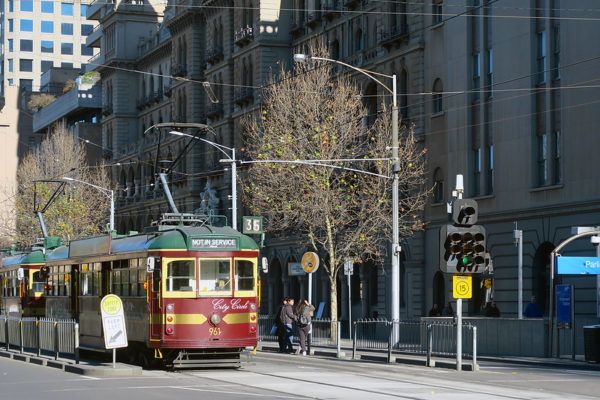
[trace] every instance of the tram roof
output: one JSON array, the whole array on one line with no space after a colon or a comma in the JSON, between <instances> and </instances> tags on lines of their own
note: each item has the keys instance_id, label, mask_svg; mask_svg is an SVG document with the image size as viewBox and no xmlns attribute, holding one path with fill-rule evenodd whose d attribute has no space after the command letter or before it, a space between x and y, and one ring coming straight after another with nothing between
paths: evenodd
<instances>
[{"instance_id":1,"label":"tram roof","mask_svg":"<svg viewBox=\"0 0 600 400\"><path fill-rule=\"evenodd\" d=\"M48 253L47 257L48 261L54 261L93 256L111 255L162 250L228 251L257 250L259 246L253 239L229 227L214 227L210 226L194 227L179 226L172 229L148 233L113 237L106 235L73 240L68 246L61 246Z\"/></svg>"},{"instance_id":2,"label":"tram roof","mask_svg":"<svg viewBox=\"0 0 600 400\"><path fill-rule=\"evenodd\" d=\"M42 250L35 250L35 251L8 256L2 258L2 267L7 268L13 266L23 265L42 264L46 263L45 256Z\"/></svg>"}]
</instances>

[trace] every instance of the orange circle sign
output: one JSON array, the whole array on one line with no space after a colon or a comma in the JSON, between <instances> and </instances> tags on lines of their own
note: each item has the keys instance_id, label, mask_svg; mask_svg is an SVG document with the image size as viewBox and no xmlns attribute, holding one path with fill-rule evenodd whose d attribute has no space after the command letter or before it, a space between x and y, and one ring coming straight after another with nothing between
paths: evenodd
<instances>
[{"instance_id":1,"label":"orange circle sign","mask_svg":"<svg viewBox=\"0 0 600 400\"><path fill-rule=\"evenodd\" d=\"M306 252L302 257L301 261L301 265L303 269L306 273L314 273L312 272L318 271L317 270L319 266L319 258L317 254L313 252Z\"/></svg>"}]
</instances>

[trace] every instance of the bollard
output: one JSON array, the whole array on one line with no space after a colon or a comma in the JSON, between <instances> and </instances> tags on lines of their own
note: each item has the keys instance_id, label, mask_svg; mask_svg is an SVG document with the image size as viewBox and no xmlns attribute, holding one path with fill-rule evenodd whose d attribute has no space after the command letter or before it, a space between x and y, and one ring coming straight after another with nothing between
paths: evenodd
<instances>
[{"instance_id":1,"label":"bollard","mask_svg":"<svg viewBox=\"0 0 600 400\"><path fill-rule=\"evenodd\" d=\"M473 335L473 371L475 371L478 369L477 364L477 327L475 326L472 327Z\"/></svg>"},{"instance_id":2,"label":"bollard","mask_svg":"<svg viewBox=\"0 0 600 400\"><path fill-rule=\"evenodd\" d=\"M341 358L341 321L337 320L339 321L336 321L336 329L337 351L337 355L336 353L337 358Z\"/></svg>"},{"instance_id":3,"label":"bollard","mask_svg":"<svg viewBox=\"0 0 600 400\"><path fill-rule=\"evenodd\" d=\"M356 322L354 322L354 326L353 345L352 358L353 360L355 359L357 343L357 331Z\"/></svg>"},{"instance_id":4,"label":"bollard","mask_svg":"<svg viewBox=\"0 0 600 400\"><path fill-rule=\"evenodd\" d=\"M388 337L388 343L387 362L390 363L391 361L392 347L394 328L394 321L390 321L388 325L390 326L390 329Z\"/></svg>"},{"instance_id":5,"label":"bollard","mask_svg":"<svg viewBox=\"0 0 600 400\"><path fill-rule=\"evenodd\" d=\"M431 324L427 324L427 354L426 365L427 367L431 367L431 360L433 341L433 328Z\"/></svg>"},{"instance_id":6,"label":"bollard","mask_svg":"<svg viewBox=\"0 0 600 400\"><path fill-rule=\"evenodd\" d=\"M55 321L54 324L54 342L55 356L55 360L58 360L59 354L59 337L58 332L59 330L57 321Z\"/></svg>"},{"instance_id":7,"label":"bollard","mask_svg":"<svg viewBox=\"0 0 600 400\"><path fill-rule=\"evenodd\" d=\"M41 355L41 324L39 319L36 320L37 339L37 356L40 357Z\"/></svg>"},{"instance_id":8,"label":"bollard","mask_svg":"<svg viewBox=\"0 0 600 400\"><path fill-rule=\"evenodd\" d=\"M24 343L23 345L24 340L23 327L23 322L21 318L19 321L19 337L20 343L19 341L20 347L20 354L23 354L24 350Z\"/></svg>"},{"instance_id":9,"label":"bollard","mask_svg":"<svg viewBox=\"0 0 600 400\"><path fill-rule=\"evenodd\" d=\"M79 353L79 324L75 322L74 329L74 346L75 358L76 364L79 364L80 360Z\"/></svg>"}]
</instances>

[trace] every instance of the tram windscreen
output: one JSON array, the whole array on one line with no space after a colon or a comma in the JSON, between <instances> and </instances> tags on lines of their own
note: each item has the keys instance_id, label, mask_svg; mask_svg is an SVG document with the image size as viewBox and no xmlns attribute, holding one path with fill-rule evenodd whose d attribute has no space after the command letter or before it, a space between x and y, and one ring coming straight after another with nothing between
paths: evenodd
<instances>
[{"instance_id":1,"label":"tram windscreen","mask_svg":"<svg viewBox=\"0 0 600 400\"><path fill-rule=\"evenodd\" d=\"M236 291L249 291L254 290L254 272L253 263L248 260L235 260L235 273Z\"/></svg>"},{"instance_id":2,"label":"tram windscreen","mask_svg":"<svg viewBox=\"0 0 600 400\"><path fill-rule=\"evenodd\" d=\"M213 259L201 259L199 264L200 276L200 293L211 292L216 292L231 291L231 265L230 260L220 259L219 260Z\"/></svg>"},{"instance_id":3,"label":"tram windscreen","mask_svg":"<svg viewBox=\"0 0 600 400\"><path fill-rule=\"evenodd\" d=\"M172 261L167 264L167 278L166 276L167 291L196 291L196 279L195 264L193 260L175 260L177 261Z\"/></svg>"},{"instance_id":4,"label":"tram windscreen","mask_svg":"<svg viewBox=\"0 0 600 400\"><path fill-rule=\"evenodd\" d=\"M32 293L41 292L43 293L45 289L45 282L43 278L42 279L42 275L39 271L32 273L31 291Z\"/></svg>"}]
</instances>

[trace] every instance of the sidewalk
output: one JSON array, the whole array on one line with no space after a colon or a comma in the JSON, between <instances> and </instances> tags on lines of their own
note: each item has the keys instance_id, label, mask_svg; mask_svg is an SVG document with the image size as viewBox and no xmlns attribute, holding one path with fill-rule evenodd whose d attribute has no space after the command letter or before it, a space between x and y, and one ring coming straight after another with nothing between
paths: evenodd
<instances>
[{"instance_id":1,"label":"sidewalk","mask_svg":"<svg viewBox=\"0 0 600 400\"><path fill-rule=\"evenodd\" d=\"M471 358L463 358L463 371L479 370L481 362L490 363L515 364L525 366L553 368L561 368L581 370L600 371L600 363L586 362L582 356L577 356L575 360L568 358L540 358L518 357L501 357L477 356L478 367L473 368ZM335 347L314 345L311 346L311 355L338 358L346 360L352 360L352 341L342 339L339 356ZM426 366L426 355L396 351L392 351L389 363L395 363ZM388 358L387 350L368 349L357 349L355 359L375 362L388 363ZM455 359L450 357L433 356L431 367L456 369ZM259 351L272 352L278 352L278 346L277 342L261 341L258 346Z\"/></svg>"},{"instance_id":2,"label":"sidewalk","mask_svg":"<svg viewBox=\"0 0 600 400\"><path fill-rule=\"evenodd\" d=\"M63 371L91 377L117 377L138 376L142 374L142 369L141 367L120 363L116 363L114 369L112 363L103 363L95 361L86 360L82 360L77 365L74 360L61 358L57 360L53 358L43 356L39 356L29 353L20 353L12 351L0 350L0 357L8 358L38 365L46 366L63 370Z\"/></svg>"}]
</instances>

